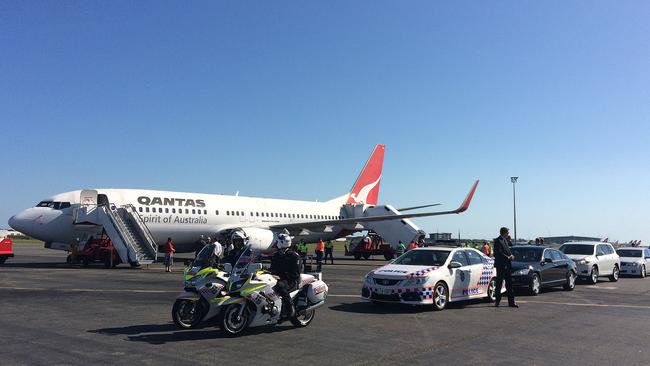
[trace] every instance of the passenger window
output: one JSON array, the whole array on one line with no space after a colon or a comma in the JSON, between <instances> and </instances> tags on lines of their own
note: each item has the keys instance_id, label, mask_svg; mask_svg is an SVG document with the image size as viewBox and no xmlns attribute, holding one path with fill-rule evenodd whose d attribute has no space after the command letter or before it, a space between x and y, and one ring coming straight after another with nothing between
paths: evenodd
<instances>
[{"instance_id":1,"label":"passenger window","mask_svg":"<svg viewBox=\"0 0 650 366\"><path fill-rule=\"evenodd\" d=\"M189 209L185 209L185 213L188 214L189 214Z\"/></svg>"},{"instance_id":2,"label":"passenger window","mask_svg":"<svg viewBox=\"0 0 650 366\"><path fill-rule=\"evenodd\" d=\"M165 208L165 213L169 213L169 208Z\"/></svg>"},{"instance_id":3,"label":"passenger window","mask_svg":"<svg viewBox=\"0 0 650 366\"><path fill-rule=\"evenodd\" d=\"M60 207L60 209L63 209L71 207L71 206L70 202L61 202Z\"/></svg>"},{"instance_id":4,"label":"passenger window","mask_svg":"<svg viewBox=\"0 0 650 366\"><path fill-rule=\"evenodd\" d=\"M469 264L465 251L461 250L455 252L452 258L452 261L460 262L461 266L465 266L469 265Z\"/></svg>"},{"instance_id":5,"label":"passenger window","mask_svg":"<svg viewBox=\"0 0 650 366\"><path fill-rule=\"evenodd\" d=\"M172 213L176 214L174 213L176 213L176 209L174 208L172 208Z\"/></svg>"},{"instance_id":6,"label":"passenger window","mask_svg":"<svg viewBox=\"0 0 650 366\"><path fill-rule=\"evenodd\" d=\"M466 252L469 262L470 265L483 264L482 256L478 253L472 250L467 250Z\"/></svg>"},{"instance_id":7,"label":"passenger window","mask_svg":"<svg viewBox=\"0 0 650 366\"><path fill-rule=\"evenodd\" d=\"M598 245L597 248L596 255L598 256L605 255L606 253L603 245Z\"/></svg>"},{"instance_id":8,"label":"passenger window","mask_svg":"<svg viewBox=\"0 0 650 366\"><path fill-rule=\"evenodd\" d=\"M561 254L555 250L548 250L547 252L549 253L551 258L555 261L559 261L563 260L563 258Z\"/></svg>"},{"instance_id":9,"label":"passenger window","mask_svg":"<svg viewBox=\"0 0 650 366\"><path fill-rule=\"evenodd\" d=\"M141 212L143 212L143 208L142 207L138 207L138 211Z\"/></svg>"},{"instance_id":10,"label":"passenger window","mask_svg":"<svg viewBox=\"0 0 650 366\"><path fill-rule=\"evenodd\" d=\"M196 214L196 213L195 209L192 209L192 214Z\"/></svg>"}]
</instances>

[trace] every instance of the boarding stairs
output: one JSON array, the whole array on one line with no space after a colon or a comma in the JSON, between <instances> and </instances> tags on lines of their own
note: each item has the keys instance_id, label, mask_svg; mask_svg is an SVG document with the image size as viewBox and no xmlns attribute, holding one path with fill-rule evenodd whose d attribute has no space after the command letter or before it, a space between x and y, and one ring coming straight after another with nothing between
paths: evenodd
<instances>
[{"instance_id":1,"label":"boarding stairs","mask_svg":"<svg viewBox=\"0 0 650 366\"><path fill-rule=\"evenodd\" d=\"M119 207L111 205L82 204L75 209L74 220L75 224L88 224L101 225L106 233L109 237L122 262L131 264L132 266L147 265L157 260L157 246L151 233L140 216L132 205L124 205Z\"/></svg>"},{"instance_id":2,"label":"boarding stairs","mask_svg":"<svg viewBox=\"0 0 650 366\"><path fill-rule=\"evenodd\" d=\"M364 228L371 230L375 232L385 240L392 248L396 249L400 240L406 245L412 241L417 242L425 237L426 233L422 230L409 219L401 219L399 220L376 221L363 223ZM401 213L391 205L381 205L377 206L366 206L363 211L363 217L388 216L400 215Z\"/></svg>"}]
</instances>

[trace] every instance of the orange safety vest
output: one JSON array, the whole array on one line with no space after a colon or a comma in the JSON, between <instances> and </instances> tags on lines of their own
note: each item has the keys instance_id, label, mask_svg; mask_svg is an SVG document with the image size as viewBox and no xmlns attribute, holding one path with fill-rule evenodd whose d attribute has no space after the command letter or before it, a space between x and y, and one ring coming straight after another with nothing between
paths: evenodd
<instances>
[{"instance_id":1,"label":"orange safety vest","mask_svg":"<svg viewBox=\"0 0 650 366\"><path fill-rule=\"evenodd\" d=\"M316 246L316 251L324 251L325 245L323 241L322 240L318 242Z\"/></svg>"}]
</instances>

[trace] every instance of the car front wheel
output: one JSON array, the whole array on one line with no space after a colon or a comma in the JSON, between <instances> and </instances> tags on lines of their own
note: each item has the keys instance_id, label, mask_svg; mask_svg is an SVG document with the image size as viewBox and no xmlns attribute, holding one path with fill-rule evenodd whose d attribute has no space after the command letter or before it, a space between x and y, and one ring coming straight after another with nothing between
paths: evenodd
<instances>
[{"instance_id":1,"label":"car front wheel","mask_svg":"<svg viewBox=\"0 0 650 366\"><path fill-rule=\"evenodd\" d=\"M642 265L642 267L640 273L640 277L642 278L646 277L646 269L645 265Z\"/></svg>"},{"instance_id":2,"label":"car front wheel","mask_svg":"<svg viewBox=\"0 0 650 366\"><path fill-rule=\"evenodd\" d=\"M448 289L446 285L442 282L438 282L434 287L433 298L433 305L435 311L440 311L445 309L447 305L449 297Z\"/></svg>"},{"instance_id":3,"label":"car front wheel","mask_svg":"<svg viewBox=\"0 0 650 366\"><path fill-rule=\"evenodd\" d=\"M496 300L496 281L493 277L493 279L491 279L488 285L487 291L487 295L484 299L488 302L495 302Z\"/></svg>"},{"instance_id":4,"label":"car front wheel","mask_svg":"<svg viewBox=\"0 0 650 366\"><path fill-rule=\"evenodd\" d=\"M591 272L589 279L590 283L593 284L597 284L598 280L599 273L598 272L598 268L595 266L593 266Z\"/></svg>"},{"instance_id":5,"label":"car front wheel","mask_svg":"<svg viewBox=\"0 0 650 366\"><path fill-rule=\"evenodd\" d=\"M616 282L618 281L620 272L618 266L614 266L613 272L612 274L609 278L611 282Z\"/></svg>"},{"instance_id":6,"label":"car front wheel","mask_svg":"<svg viewBox=\"0 0 650 366\"><path fill-rule=\"evenodd\" d=\"M541 283L539 275L535 273L532 277L531 280L529 289L531 294L534 296L536 296L540 293Z\"/></svg>"}]
</instances>

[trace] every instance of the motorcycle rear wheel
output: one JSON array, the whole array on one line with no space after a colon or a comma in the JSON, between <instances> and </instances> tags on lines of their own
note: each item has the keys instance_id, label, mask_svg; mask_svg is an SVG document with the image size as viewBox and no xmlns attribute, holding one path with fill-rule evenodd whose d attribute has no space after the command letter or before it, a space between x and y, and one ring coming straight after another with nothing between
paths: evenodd
<instances>
[{"instance_id":1,"label":"motorcycle rear wheel","mask_svg":"<svg viewBox=\"0 0 650 366\"><path fill-rule=\"evenodd\" d=\"M315 316L315 309L314 309L303 312L301 315L298 314L294 317L290 319L291 323L296 327L305 327L309 325L311 323Z\"/></svg>"}]
</instances>

